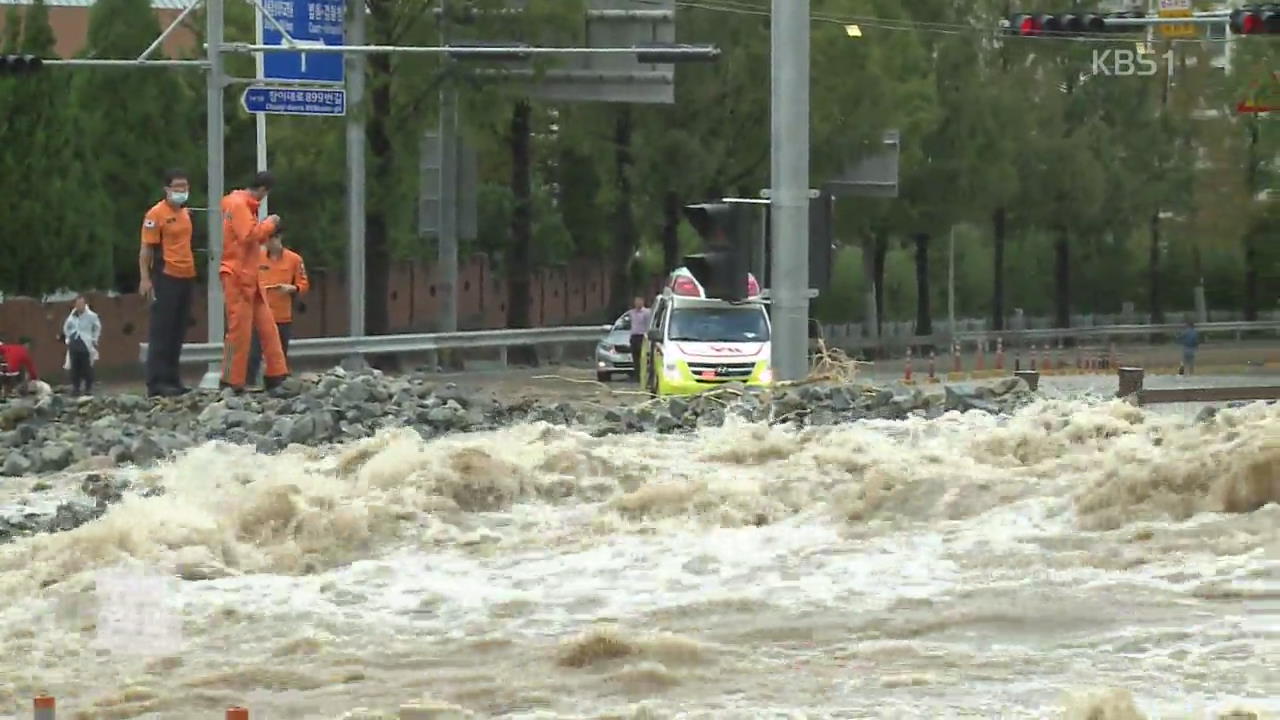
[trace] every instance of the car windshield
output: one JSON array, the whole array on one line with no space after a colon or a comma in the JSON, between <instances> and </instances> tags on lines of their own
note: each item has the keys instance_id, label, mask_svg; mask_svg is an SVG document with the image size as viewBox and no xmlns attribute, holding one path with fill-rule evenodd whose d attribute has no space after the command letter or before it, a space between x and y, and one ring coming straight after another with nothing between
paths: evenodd
<instances>
[{"instance_id":1,"label":"car windshield","mask_svg":"<svg viewBox=\"0 0 1280 720\"><path fill-rule=\"evenodd\" d=\"M765 342L769 340L769 329L764 311L757 307L744 308L680 308L671 312L669 338L673 341L700 342Z\"/></svg>"},{"instance_id":2,"label":"car windshield","mask_svg":"<svg viewBox=\"0 0 1280 720\"><path fill-rule=\"evenodd\" d=\"M612 328L612 331L629 331L631 327L631 319L629 313L624 313L615 323Z\"/></svg>"}]
</instances>

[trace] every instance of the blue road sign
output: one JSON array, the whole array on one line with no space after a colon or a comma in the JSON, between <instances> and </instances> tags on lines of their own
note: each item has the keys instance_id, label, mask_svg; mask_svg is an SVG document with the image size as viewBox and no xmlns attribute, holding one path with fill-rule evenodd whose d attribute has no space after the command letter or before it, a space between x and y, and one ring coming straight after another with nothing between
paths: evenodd
<instances>
[{"instance_id":1,"label":"blue road sign","mask_svg":"<svg viewBox=\"0 0 1280 720\"><path fill-rule=\"evenodd\" d=\"M314 88L252 87L246 89L242 98L242 105L247 112L251 113L316 116L341 116L345 114L346 91L342 89Z\"/></svg>"},{"instance_id":2,"label":"blue road sign","mask_svg":"<svg viewBox=\"0 0 1280 720\"><path fill-rule=\"evenodd\" d=\"M345 0L264 0L263 5L270 14L295 40L328 45L342 45L345 41ZM343 83L345 78L343 55L336 53L309 53L302 50L296 52L276 53L263 53L264 78L268 80L300 80L318 83ZM284 45L282 35L267 19L259 14L264 45Z\"/></svg>"}]
</instances>

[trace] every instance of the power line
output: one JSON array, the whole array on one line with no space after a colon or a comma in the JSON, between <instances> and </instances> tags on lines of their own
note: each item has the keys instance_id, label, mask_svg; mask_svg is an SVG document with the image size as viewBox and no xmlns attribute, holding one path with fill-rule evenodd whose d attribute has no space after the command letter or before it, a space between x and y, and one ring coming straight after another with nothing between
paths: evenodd
<instances>
[{"instance_id":1,"label":"power line","mask_svg":"<svg viewBox=\"0 0 1280 720\"><path fill-rule=\"evenodd\" d=\"M986 28L970 24L937 22L870 16L851 16L839 17L818 13L811 13L811 21L820 23L844 26L855 25L890 31L901 31L953 35L976 34L989 35L1000 32L995 28ZM685 8L752 16L769 17L772 13L767 7L738 0L677 0L676 5ZM1037 36L1003 35L1000 40L1030 40L1043 43L1047 40L1065 40L1075 42L1111 43L1137 41L1136 38L1118 37L1114 34L1100 33L1084 33L1070 36ZM1171 43L1221 43L1230 42L1225 38L1206 38L1200 39L1172 38ZM645 4L660 5L657 0L637 0Z\"/></svg>"}]
</instances>

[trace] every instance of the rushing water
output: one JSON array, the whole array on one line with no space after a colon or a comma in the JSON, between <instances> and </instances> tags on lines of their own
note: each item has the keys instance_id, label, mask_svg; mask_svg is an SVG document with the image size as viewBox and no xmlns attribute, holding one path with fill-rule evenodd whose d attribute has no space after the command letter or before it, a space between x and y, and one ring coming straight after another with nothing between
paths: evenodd
<instances>
[{"instance_id":1,"label":"rushing water","mask_svg":"<svg viewBox=\"0 0 1280 720\"><path fill-rule=\"evenodd\" d=\"M245 449L210 444L136 480L168 488L161 497L129 498L100 520L72 532L31 538L0 548L0 715L42 690L59 698L59 718L219 718L227 705L248 705L255 719L354 718L396 717L402 705L422 704L421 717L456 717L446 707L483 717L650 718L1206 718L1237 708L1280 712L1280 612L1280 535L1280 406L1255 404L1198 424L1186 415L1153 414L1119 402L1048 400L1007 419L979 414L796 431L737 424L688 437L634 436L595 439L563 428L528 426L425 443L408 431L334 449L261 456ZM170 575L168 590L136 588L131 599L157 602L133 641L108 634L105 570ZM163 631L168 611L181 645L147 649L141 630Z\"/></svg>"}]
</instances>

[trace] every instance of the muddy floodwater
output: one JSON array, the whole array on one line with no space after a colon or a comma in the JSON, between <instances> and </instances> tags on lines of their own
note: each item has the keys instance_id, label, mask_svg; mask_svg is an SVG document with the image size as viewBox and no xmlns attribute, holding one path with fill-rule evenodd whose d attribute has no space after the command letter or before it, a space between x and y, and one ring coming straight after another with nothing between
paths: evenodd
<instances>
[{"instance_id":1,"label":"muddy floodwater","mask_svg":"<svg viewBox=\"0 0 1280 720\"><path fill-rule=\"evenodd\" d=\"M1234 709L1280 714L1280 406L1259 403L1196 419L1193 412L1154 412L1116 401L1057 398L1002 418L980 413L801 430L734 424L688 436L639 435L599 438L540 424L426 442L407 430L345 446L264 456L242 448L208 444L134 480L166 488L164 495L128 498L100 519L70 532L26 538L0 547L0 717L42 691L58 697L60 718L220 718L227 705L247 705L256 719L397 718L403 706L420 705L423 717L578 718L1216 718Z\"/></svg>"}]
</instances>

